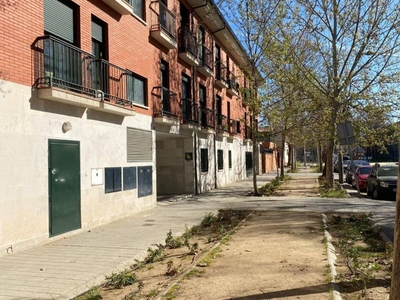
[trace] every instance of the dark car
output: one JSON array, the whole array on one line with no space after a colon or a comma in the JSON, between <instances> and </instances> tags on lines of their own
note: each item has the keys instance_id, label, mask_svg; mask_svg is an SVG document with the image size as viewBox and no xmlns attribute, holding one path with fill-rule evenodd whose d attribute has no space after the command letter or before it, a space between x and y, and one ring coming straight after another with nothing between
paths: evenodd
<instances>
[{"instance_id":1,"label":"dark car","mask_svg":"<svg viewBox=\"0 0 400 300\"><path fill-rule=\"evenodd\" d=\"M343 165L342 166L344 171L346 166L347 168L347 165L350 161L350 157L348 156L343 156L342 161L343 161ZM334 168L333 166L334 172L339 172L339 162L337 159L334 164Z\"/></svg>"},{"instance_id":2,"label":"dark car","mask_svg":"<svg viewBox=\"0 0 400 300\"><path fill-rule=\"evenodd\" d=\"M372 166L368 165L364 165L357 167L356 171L353 173L352 180L352 186L356 187L357 181L358 183L358 187L360 191L363 191L367 189L367 178L369 175L372 168Z\"/></svg>"},{"instance_id":3,"label":"dark car","mask_svg":"<svg viewBox=\"0 0 400 300\"><path fill-rule=\"evenodd\" d=\"M397 189L398 166L394 164L375 164L371 170L370 174L367 178L367 194L371 196L375 199L379 199L383 197L392 197L396 195Z\"/></svg>"},{"instance_id":4,"label":"dark car","mask_svg":"<svg viewBox=\"0 0 400 300\"><path fill-rule=\"evenodd\" d=\"M353 160L352 165L350 161L344 170L345 174L345 181L350 184L352 183L352 180L353 174L358 166L368 166L370 165L369 162L362 160Z\"/></svg>"}]
</instances>

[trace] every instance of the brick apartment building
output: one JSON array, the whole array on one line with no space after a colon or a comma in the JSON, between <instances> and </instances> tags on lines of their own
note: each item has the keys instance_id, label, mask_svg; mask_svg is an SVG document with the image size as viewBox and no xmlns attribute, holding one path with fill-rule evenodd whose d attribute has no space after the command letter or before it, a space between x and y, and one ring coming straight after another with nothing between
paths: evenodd
<instances>
[{"instance_id":1,"label":"brick apartment building","mask_svg":"<svg viewBox=\"0 0 400 300\"><path fill-rule=\"evenodd\" d=\"M157 206L157 196L200 193L248 177L253 163L250 123L252 117L243 102L243 89L248 83L241 72L247 63L245 51L220 13L211 0L43 0L25 1L15 0L0 9L0 166L0 255L35 245L44 243Z\"/></svg>"}]
</instances>

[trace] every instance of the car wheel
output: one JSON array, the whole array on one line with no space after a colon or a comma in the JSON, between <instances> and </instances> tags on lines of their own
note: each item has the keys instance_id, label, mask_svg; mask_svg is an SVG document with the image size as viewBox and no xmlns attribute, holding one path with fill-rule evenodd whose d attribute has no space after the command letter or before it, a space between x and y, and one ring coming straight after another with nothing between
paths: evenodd
<instances>
[{"instance_id":1,"label":"car wheel","mask_svg":"<svg viewBox=\"0 0 400 300\"><path fill-rule=\"evenodd\" d=\"M375 188L372 193L372 197L375 199L379 199L379 195L380 196L378 191L379 190Z\"/></svg>"}]
</instances>

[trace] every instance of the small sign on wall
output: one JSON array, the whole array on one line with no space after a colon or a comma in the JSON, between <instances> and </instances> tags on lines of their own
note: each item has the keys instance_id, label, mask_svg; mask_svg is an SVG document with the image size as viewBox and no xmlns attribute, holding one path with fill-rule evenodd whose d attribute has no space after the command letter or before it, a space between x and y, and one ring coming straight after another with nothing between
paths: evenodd
<instances>
[{"instance_id":1,"label":"small sign on wall","mask_svg":"<svg viewBox=\"0 0 400 300\"><path fill-rule=\"evenodd\" d=\"M93 169L91 170L92 176L92 186L99 185L103 185L103 169L101 168L96 168L98 169Z\"/></svg>"},{"instance_id":2,"label":"small sign on wall","mask_svg":"<svg viewBox=\"0 0 400 300\"><path fill-rule=\"evenodd\" d=\"M191 152L186 152L185 155L185 160L188 161L192 161L193 159L193 153Z\"/></svg>"}]
</instances>

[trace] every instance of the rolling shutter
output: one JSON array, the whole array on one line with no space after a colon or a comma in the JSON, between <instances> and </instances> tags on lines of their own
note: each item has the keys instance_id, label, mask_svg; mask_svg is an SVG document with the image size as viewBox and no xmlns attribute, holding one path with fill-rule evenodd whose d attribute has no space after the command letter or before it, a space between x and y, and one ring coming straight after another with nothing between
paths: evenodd
<instances>
[{"instance_id":1,"label":"rolling shutter","mask_svg":"<svg viewBox=\"0 0 400 300\"><path fill-rule=\"evenodd\" d=\"M127 128L127 162L152 162L152 132L148 131L130 128Z\"/></svg>"},{"instance_id":2,"label":"rolling shutter","mask_svg":"<svg viewBox=\"0 0 400 300\"><path fill-rule=\"evenodd\" d=\"M73 8L57 0L44 0L44 30L52 34L73 44L74 44L74 12Z\"/></svg>"},{"instance_id":3,"label":"rolling shutter","mask_svg":"<svg viewBox=\"0 0 400 300\"><path fill-rule=\"evenodd\" d=\"M100 42L103 42L103 29L101 25L96 23L92 21L92 38Z\"/></svg>"}]
</instances>

